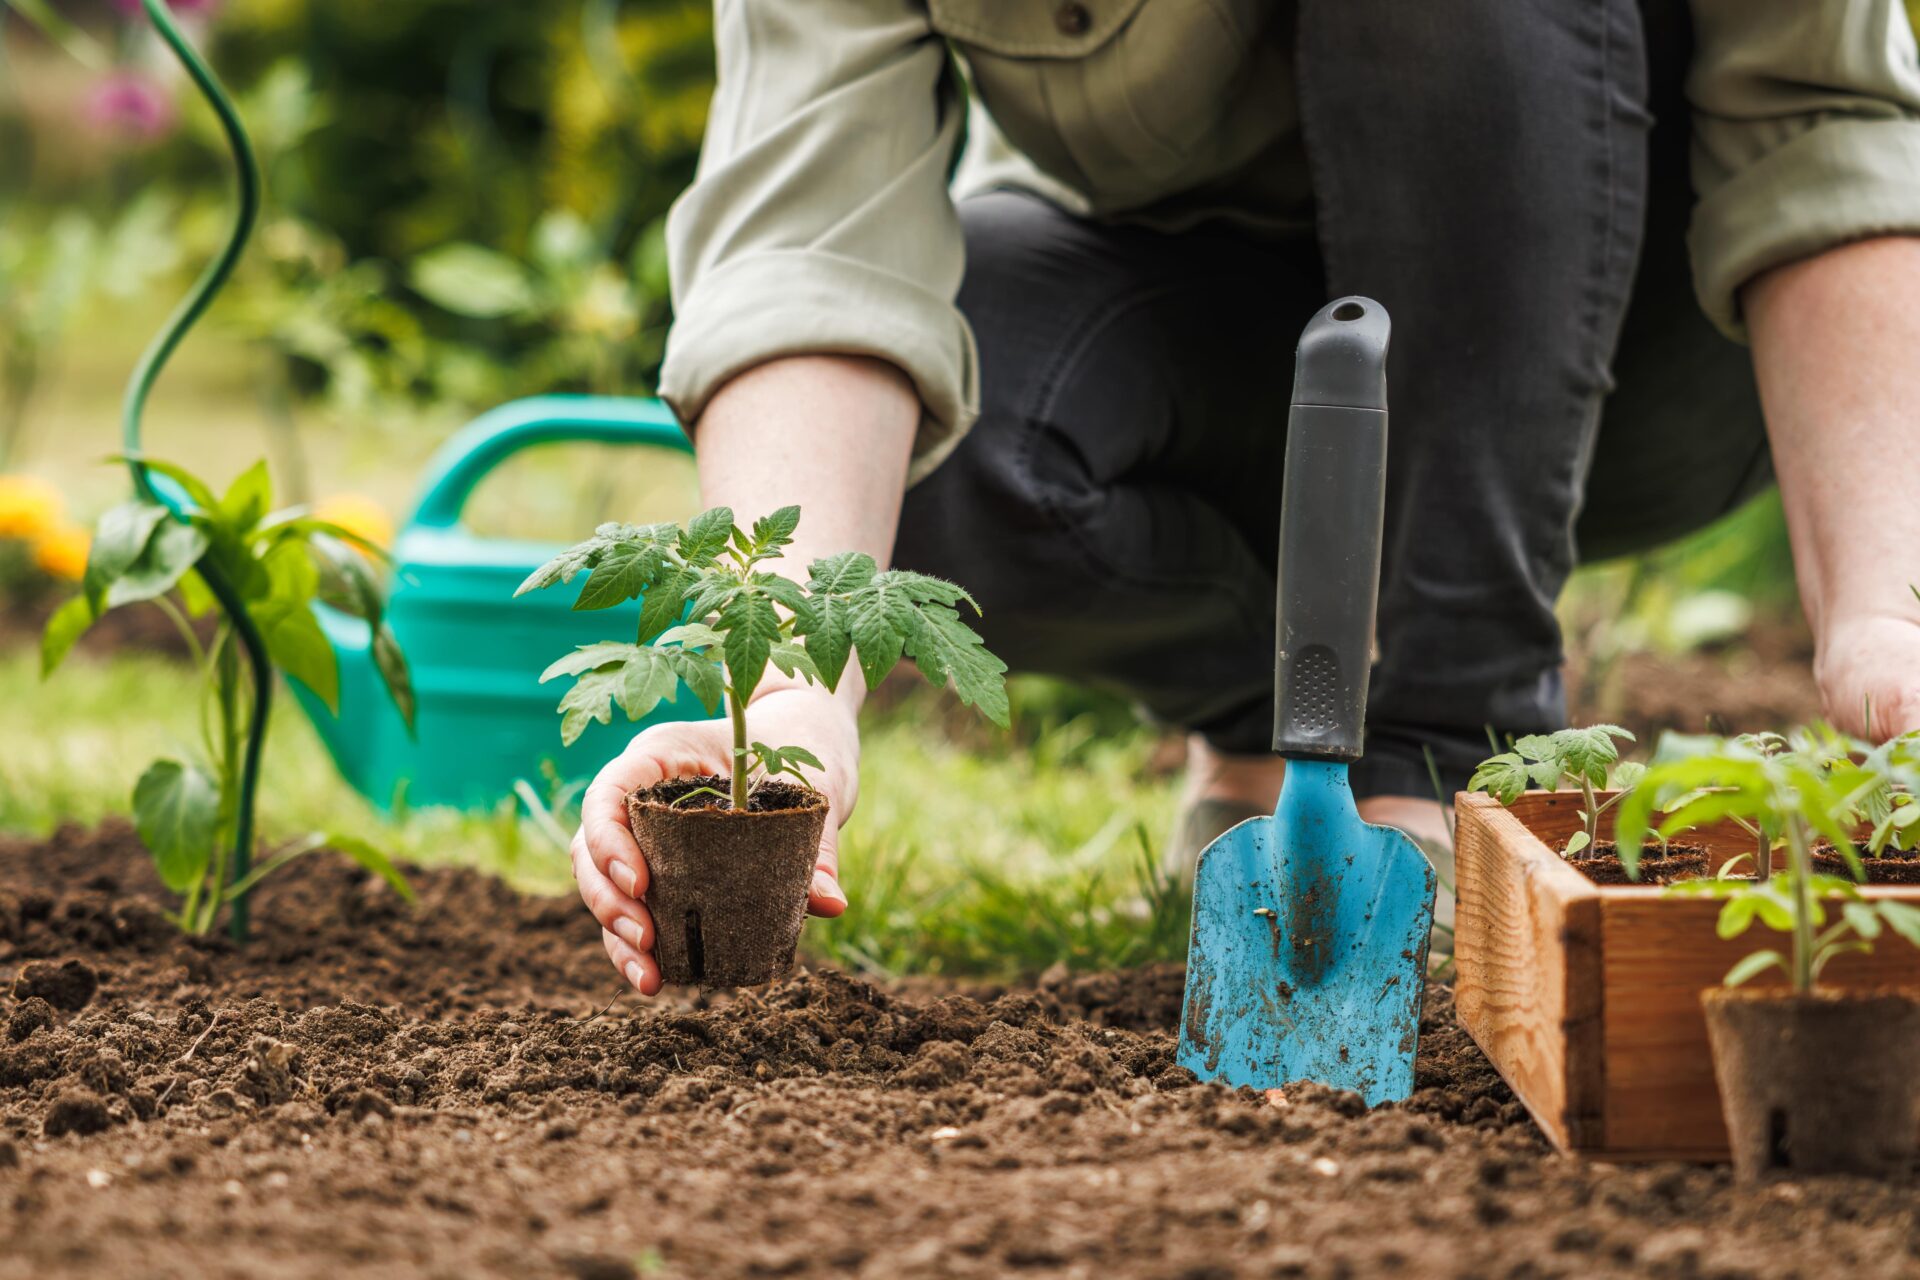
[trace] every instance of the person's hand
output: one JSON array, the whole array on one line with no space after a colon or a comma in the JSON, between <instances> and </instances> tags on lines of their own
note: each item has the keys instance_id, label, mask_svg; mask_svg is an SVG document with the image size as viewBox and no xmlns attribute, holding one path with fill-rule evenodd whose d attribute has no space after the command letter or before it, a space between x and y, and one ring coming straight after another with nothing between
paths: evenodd
<instances>
[{"instance_id":1,"label":"person's hand","mask_svg":"<svg viewBox=\"0 0 1920 1280\"><path fill-rule=\"evenodd\" d=\"M615 967L640 994L654 995L663 984L653 955L654 925L642 900L648 885L648 867L629 827L626 794L670 778L731 773L732 738L728 720L666 722L636 734L622 754L603 768L584 795L581 826L571 843L572 868L582 899L602 928L603 944ZM803 746L823 761L825 771L805 770L812 784L829 797L830 811L809 893L809 912L824 917L839 916L848 902L838 883L838 832L858 798L858 734L851 706L822 689L804 685L768 689L750 702L749 713L755 739L779 746Z\"/></svg>"},{"instance_id":2,"label":"person's hand","mask_svg":"<svg viewBox=\"0 0 1920 1280\"><path fill-rule=\"evenodd\" d=\"M1839 730L1877 742L1920 727L1920 619L1894 614L1835 619L1821 630L1814 667L1827 718Z\"/></svg>"}]
</instances>

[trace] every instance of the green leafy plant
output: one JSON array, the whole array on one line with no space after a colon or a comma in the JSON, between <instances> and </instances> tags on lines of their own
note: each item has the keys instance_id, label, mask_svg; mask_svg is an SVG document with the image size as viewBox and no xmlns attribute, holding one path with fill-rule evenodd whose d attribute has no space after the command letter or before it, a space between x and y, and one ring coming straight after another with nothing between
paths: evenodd
<instances>
[{"instance_id":1,"label":"green leafy plant","mask_svg":"<svg viewBox=\"0 0 1920 1280\"><path fill-rule=\"evenodd\" d=\"M1512 749L1483 761L1469 781L1469 790L1488 793L1509 806L1529 789L1558 790L1563 779L1570 779L1583 796L1583 829L1569 838L1562 855L1570 859L1597 843L1600 817L1619 803L1639 782L1646 768L1636 762L1620 761L1618 740L1633 741L1635 735L1617 725L1601 724L1583 728L1566 728L1550 734L1524 736L1512 743ZM1611 787L1617 794L1603 801L1596 794Z\"/></svg>"},{"instance_id":2,"label":"green leafy plant","mask_svg":"<svg viewBox=\"0 0 1920 1280\"><path fill-rule=\"evenodd\" d=\"M834 690L852 657L871 688L906 656L936 685L952 685L959 698L1004 728L1010 718L1002 664L963 620L957 605L979 608L962 588L942 580L901 570L880 570L871 555L849 552L812 561L806 586L761 567L782 557L800 520L800 508L789 505L741 530L729 508L707 510L683 525L608 524L532 573L515 595L588 576L573 606L577 610L605 609L638 598L641 602L636 640L586 645L548 667L541 679L576 678L560 702L563 741L571 745L591 722L609 723L614 702L634 721L676 695L682 682L712 714L725 705L733 736L729 802L737 811L747 809L751 775L787 773L805 780L799 766L821 767L804 747L771 747L750 739L746 709L768 666Z\"/></svg>"},{"instance_id":3,"label":"green leafy plant","mask_svg":"<svg viewBox=\"0 0 1920 1280\"><path fill-rule=\"evenodd\" d=\"M402 714L411 725L413 698L406 665L384 615L384 597L367 556L378 552L354 533L296 509L273 513L267 466L256 463L219 496L197 477L177 466L146 459L141 465L171 482L181 498L180 509L142 495L105 512L94 531L81 593L54 612L42 636L42 674L51 675L83 633L110 609L150 602L175 622L205 683L201 760L160 759L142 774L133 793L134 821L164 883L182 898L178 921L190 933L210 932L224 904L243 903L253 886L292 859L324 844L352 857L411 898L411 889L383 853L357 838L335 835L298 840L255 867L245 855L253 826L253 798L242 779L248 760L260 751L259 685L243 678L243 640L234 612L210 587L210 575L231 586L236 607L263 641L269 665L299 680L337 711L339 676L336 657L311 608L317 599L366 620L373 629L375 664ZM207 642L192 620L212 615L217 621Z\"/></svg>"},{"instance_id":4,"label":"green leafy plant","mask_svg":"<svg viewBox=\"0 0 1920 1280\"><path fill-rule=\"evenodd\" d=\"M1725 977L1726 985L1738 985L1773 967L1785 972L1796 991L1809 992L1832 960L1844 954L1868 951L1886 929L1920 947L1920 909L1889 899L1866 899L1849 879L1815 874L1812 857L1816 839L1828 840L1858 878L1863 872L1852 837L1868 799L1885 785L1882 770L1855 759L1851 742L1821 725L1788 735L1750 735L1739 738L1693 740L1689 755L1654 765L1623 804L1615 823L1621 861L1633 868L1646 836L1730 820L1762 840L1753 877L1721 876L1671 885L1667 892L1724 899L1715 929L1726 940L1744 935L1756 921L1792 937L1788 951L1767 947L1742 958ZM1785 847L1784 870L1771 871L1773 848ZM1830 905L1839 917L1830 921Z\"/></svg>"}]
</instances>

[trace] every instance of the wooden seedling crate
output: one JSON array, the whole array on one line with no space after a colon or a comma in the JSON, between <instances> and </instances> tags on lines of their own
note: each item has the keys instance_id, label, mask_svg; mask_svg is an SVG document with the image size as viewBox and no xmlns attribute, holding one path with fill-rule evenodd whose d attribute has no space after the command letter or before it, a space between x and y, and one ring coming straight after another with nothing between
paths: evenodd
<instances>
[{"instance_id":1,"label":"wooden seedling crate","mask_svg":"<svg viewBox=\"0 0 1920 1280\"><path fill-rule=\"evenodd\" d=\"M1581 825L1579 794L1532 792L1508 808L1485 794L1460 794L1456 804L1456 1005L1458 1017L1556 1147L1565 1152L1616 1161L1727 1159L1727 1144L1699 993L1716 984L1739 958L1762 946L1786 947L1789 939L1757 924L1742 938L1722 942L1713 929L1721 903L1709 899L1669 897L1658 887L1595 885L1554 851ZM1920 950L1885 934L1871 955L1840 956L1822 980L1839 987L1920 986ZM1682 839L1708 848L1716 865L1753 847L1751 838L1730 823L1687 833ZM1894 897L1920 906L1920 887L1863 887L1867 897Z\"/></svg>"}]
</instances>

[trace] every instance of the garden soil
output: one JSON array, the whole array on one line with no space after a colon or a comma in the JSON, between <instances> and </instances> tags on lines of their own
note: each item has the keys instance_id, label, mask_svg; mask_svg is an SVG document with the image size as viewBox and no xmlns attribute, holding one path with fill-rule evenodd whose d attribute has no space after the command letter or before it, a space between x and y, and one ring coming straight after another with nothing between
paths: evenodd
<instances>
[{"instance_id":1,"label":"garden soil","mask_svg":"<svg viewBox=\"0 0 1920 1280\"><path fill-rule=\"evenodd\" d=\"M617 988L590 921L573 901L528 899L466 870L421 871L417 910L359 871L321 858L300 862L258 897L258 939L246 949L180 939L162 916L146 858L124 825L0 845L0 1277L526 1277L941 1276L1232 1277L1871 1276L1920 1274L1920 1199L1913 1191L1833 1178L1736 1191L1725 1170L1680 1166L1614 1167L1555 1156L1454 1020L1446 986L1429 988L1413 1098L1369 1111L1356 1096L1305 1083L1271 1096L1198 1084L1172 1061L1181 979L1176 969L1046 979L1029 988L962 990L926 982L887 986L817 971L750 994L605 1005Z\"/></svg>"}]
</instances>

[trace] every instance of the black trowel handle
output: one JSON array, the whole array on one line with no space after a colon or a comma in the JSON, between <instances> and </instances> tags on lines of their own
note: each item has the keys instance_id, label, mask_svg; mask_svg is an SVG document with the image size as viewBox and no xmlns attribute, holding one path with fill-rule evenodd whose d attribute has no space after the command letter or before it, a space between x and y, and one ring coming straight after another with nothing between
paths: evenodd
<instances>
[{"instance_id":1,"label":"black trowel handle","mask_svg":"<svg viewBox=\"0 0 1920 1280\"><path fill-rule=\"evenodd\" d=\"M1388 419L1385 369L1391 323L1381 304L1360 296L1332 301L1308 322L1299 343L1285 457L1278 574L1275 751L1289 757L1351 761L1361 755L1381 554Z\"/></svg>"}]
</instances>

